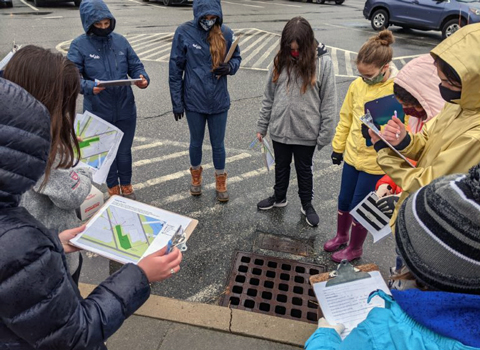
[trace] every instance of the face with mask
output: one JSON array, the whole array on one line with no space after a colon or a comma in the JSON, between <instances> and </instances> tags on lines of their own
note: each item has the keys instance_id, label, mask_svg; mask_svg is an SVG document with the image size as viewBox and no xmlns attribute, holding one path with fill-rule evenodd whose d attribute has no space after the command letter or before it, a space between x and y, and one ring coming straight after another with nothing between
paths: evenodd
<instances>
[{"instance_id":1,"label":"face with mask","mask_svg":"<svg viewBox=\"0 0 480 350\"><path fill-rule=\"evenodd\" d=\"M104 37L108 36L113 30L111 24L111 20L109 19L104 19L102 20L94 23L89 32L97 36Z\"/></svg>"},{"instance_id":2,"label":"face with mask","mask_svg":"<svg viewBox=\"0 0 480 350\"><path fill-rule=\"evenodd\" d=\"M383 66L379 69L379 68L372 64L368 64L358 63L357 65L357 69L362 79L366 84L371 85L379 84L385 80L389 67L389 65L387 64Z\"/></svg>"},{"instance_id":3,"label":"face with mask","mask_svg":"<svg viewBox=\"0 0 480 350\"><path fill-rule=\"evenodd\" d=\"M437 65L437 73L440 78L441 82L439 86L440 93L442 97L446 102L455 103L453 100L459 100L461 97L462 87L460 82L455 82L450 79L440 70Z\"/></svg>"},{"instance_id":4,"label":"face with mask","mask_svg":"<svg viewBox=\"0 0 480 350\"><path fill-rule=\"evenodd\" d=\"M297 42L295 41L294 41L290 44L291 54L292 58L297 59L299 58L300 54L299 50L299 46Z\"/></svg>"},{"instance_id":5,"label":"face with mask","mask_svg":"<svg viewBox=\"0 0 480 350\"><path fill-rule=\"evenodd\" d=\"M425 119L427 116L427 114L425 110L421 107L413 106L407 107L402 104L404 113L409 116L421 119Z\"/></svg>"},{"instance_id":6,"label":"face with mask","mask_svg":"<svg viewBox=\"0 0 480 350\"><path fill-rule=\"evenodd\" d=\"M201 18L199 22L201 27L206 31L209 31L215 24L217 20L217 17L212 15L209 15L202 18Z\"/></svg>"}]
</instances>

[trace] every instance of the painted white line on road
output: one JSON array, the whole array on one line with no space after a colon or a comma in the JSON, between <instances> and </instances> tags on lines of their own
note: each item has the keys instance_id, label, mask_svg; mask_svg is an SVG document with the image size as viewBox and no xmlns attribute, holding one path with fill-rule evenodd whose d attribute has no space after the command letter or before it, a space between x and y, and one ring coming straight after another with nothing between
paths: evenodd
<instances>
[{"instance_id":1,"label":"painted white line on road","mask_svg":"<svg viewBox=\"0 0 480 350\"><path fill-rule=\"evenodd\" d=\"M186 171L181 171L167 175L152 179L148 180L145 182L137 184L133 186L135 190L139 190L145 188L153 186L169 181L181 178L190 174L190 170L184 170ZM251 157L251 154L247 153L243 153L230 157L226 158L226 163L229 164L229 163ZM201 166L205 170L213 168L213 163L209 163Z\"/></svg>"},{"instance_id":2,"label":"painted white line on road","mask_svg":"<svg viewBox=\"0 0 480 350\"><path fill-rule=\"evenodd\" d=\"M47 17L43 17L43 19L60 19L64 17L62 16L51 16Z\"/></svg>"},{"instance_id":3,"label":"painted white line on road","mask_svg":"<svg viewBox=\"0 0 480 350\"><path fill-rule=\"evenodd\" d=\"M156 34L152 35L147 39L144 41L140 40L140 44L135 45L131 45L136 51L159 43L160 42L165 39L172 38L173 38L174 34L172 32L171 34L165 35L159 38L157 36L162 34Z\"/></svg>"},{"instance_id":4,"label":"painted white line on road","mask_svg":"<svg viewBox=\"0 0 480 350\"><path fill-rule=\"evenodd\" d=\"M267 33L261 36L255 41L246 48L241 50L242 55L249 51L254 47L261 41L263 40L271 34L269 33Z\"/></svg>"},{"instance_id":5,"label":"painted white line on road","mask_svg":"<svg viewBox=\"0 0 480 350\"><path fill-rule=\"evenodd\" d=\"M143 56L144 54L154 50L145 51L147 52L143 52L138 56L143 55L142 59L151 59L156 56L165 52L171 50L171 43L170 43L166 45L162 45L156 48L158 51L155 52L147 56ZM158 50L159 49L161 50Z\"/></svg>"},{"instance_id":6,"label":"painted white line on road","mask_svg":"<svg viewBox=\"0 0 480 350\"><path fill-rule=\"evenodd\" d=\"M148 138L135 138L136 141L150 142L153 141L152 143L136 146L132 148L132 151L136 151L148 149L165 146L170 146L179 147L184 149L188 149L191 143L187 142L183 142L166 140L162 141L154 141L154 139ZM244 153L247 149L227 148L226 147L226 151L230 153ZM203 150L211 150L211 146L208 144L203 145ZM253 150L251 154L255 153Z\"/></svg>"},{"instance_id":7,"label":"painted white line on road","mask_svg":"<svg viewBox=\"0 0 480 350\"><path fill-rule=\"evenodd\" d=\"M146 149L158 147L164 146L167 144L164 142L158 141L156 142L144 145L132 147L132 151L136 151ZM146 142L146 139L145 140Z\"/></svg>"},{"instance_id":8,"label":"painted white line on road","mask_svg":"<svg viewBox=\"0 0 480 350\"><path fill-rule=\"evenodd\" d=\"M398 60L411 59L419 57L425 54L417 54L418 55L413 55L397 57L394 57L393 60ZM424 53L426 54L428 53Z\"/></svg>"},{"instance_id":9,"label":"painted white line on road","mask_svg":"<svg viewBox=\"0 0 480 350\"><path fill-rule=\"evenodd\" d=\"M334 67L334 71L335 75L338 75L339 73L339 67L337 57L337 52L336 54L337 49L335 48L331 48L331 54L332 60Z\"/></svg>"},{"instance_id":10,"label":"painted white line on road","mask_svg":"<svg viewBox=\"0 0 480 350\"><path fill-rule=\"evenodd\" d=\"M40 11L39 9L29 4L24 0L20 0L22 3L28 6L34 10L36 11Z\"/></svg>"},{"instance_id":11,"label":"painted white line on road","mask_svg":"<svg viewBox=\"0 0 480 350\"><path fill-rule=\"evenodd\" d=\"M406 61L404 59L400 59L400 62L403 64L401 65L406 65Z\"/></svg>"},{"instance_id":12,"label":"painted white line on road","mask_svg":"<svg viewBox=\"0 0 480 350\"><path fill-rule=\"evenodd\" d=\"M140 142L146 142L147 140L147 138L138 136L137 135L134 139L135 141Z\"/></svg>"},{"instance_id":13,"label":"painted white line on road","mask_svg":"<svg viewBox=\"0 0 480 350\"><path fill-rule=\"evenodd\" d=\"M270 55L273 51L278 52L280 46L279 43L278 44L274 46L270 46L270 48L266 50L266 51L257 61L251 68L254 69L258 69L263 63Z\"/></svg>"},{"instance_id":14,"label":"painted white line on road","mask_svg":"<svg viewBox=\"0 0 480 350\"><path fill-rule=\"evenodd\" d=\"M302 8L302 6L295 5L291 5L275 3L275 4L272 5L277 6L292 7L298 8ZM264 1L259 1L255 0L255 3L261 3L271 5L273 4L272 3L262 2ZM247 1L251 2L253 0L245 0L243 1Z\"/></svg>"},{"instance_id":15,"label":"painted white line on road","mask_svg":"<svg viewBox=\"0 0 480 350\"><path fill-rule=\"evenodd\" d=\"M347 74L349 76L353 76L352 62L350 58L350 53L346 51L344 52L345 56L345 62Z\"/></svg>"},{"instance_id":16,"label":"painted white line on road","mask_svg":"<svg viewBox=\"0 0 480 350\"><path fill-rule=\"evenodd\" d=\"M226 1L223 1L223 3L225 3L234 5L243 6L250 7L261 8L265 8L262 6L252 5L244 4L234 3Z\"/></svg>"},{"instance_id":17,"label":"painted white line on road","mask_svg":"<svg viewBox=\"0 0 480 350\"><path fill-rule=\"evenodd\" d=\"M128 0L131 2L137 3L143 5L159 8L164 9L170 9L170 8L165 6L161 7L143 2L134 0Z\"/></svg>"},{"instance_id":18,"label":"painted white line on road","mask_svg":"<svg viewBox=\"0 0 480 350\"><path fill-rule=\"evenodd\" d=\"M249 61L255 57L267 44L269 44L272 38L274 39L275 43L276 44L277 38L276 36L269 36L263 43L257 46L257 47L248 57L243 60L242 59L242 64L246 65ZM268 49L267 52L271 52L272 48L271 46L269 51ZM273 46L274 49L276 45L274 45Z\"/></svg>"},{"instance_id":19,"label":"painted white line on road","mask_svg":"<svg viewBox=\"0 0 480 350\"><path fill-rule=\"evenodd\" d=\"M148 159L140 160L133 163L133 167L137 167L160 162L167 160L173 159L188 155L190 151L186 150L188 151L184 151L168 154L164 156Z\"/></svg>"}]
</instances>

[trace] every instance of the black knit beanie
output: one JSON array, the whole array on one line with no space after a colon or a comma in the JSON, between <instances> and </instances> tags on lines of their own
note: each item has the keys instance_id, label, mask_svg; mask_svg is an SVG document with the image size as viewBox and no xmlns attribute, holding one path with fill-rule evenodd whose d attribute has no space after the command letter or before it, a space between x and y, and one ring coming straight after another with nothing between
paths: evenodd
<instances>
[{"instance_id":1,"label":"black knit beanie","mask_svg":"<svg viewBox=\"0 0 480 350\"><path fill-rule=\"evenodd\" d=\"M471 168L468 175L462 174L450 175L438 179L408 197L401 207L396 224L396 242L400 253L409 269L416 278L432 289L452 292L472 294L480 294L480 165Z\"/></svg>"}]
</instances>

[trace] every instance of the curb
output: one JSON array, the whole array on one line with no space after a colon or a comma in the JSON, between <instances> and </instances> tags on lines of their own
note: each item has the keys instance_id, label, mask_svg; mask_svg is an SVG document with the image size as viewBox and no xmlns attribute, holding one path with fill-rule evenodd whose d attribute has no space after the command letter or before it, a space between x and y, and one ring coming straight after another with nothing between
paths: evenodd
<instances>
[{"instance_id":1,"label":"curb","mask_svg":"<svg viewBox=\"0 0 480 350\"><path fill-rule=\"evenodd\" d=\"M316 325L303 322L297 321L266 315L214 305L189 302L180 300L153 295L152 294L142 307L135 312L135 315L190 325L234 334L249 337L253 337L275 342L302 347L303 348L305 342L316 329ZM79 288L82 296L86 297L97 287L96 285L80 283Z\"/></svg>"}]
</instances>

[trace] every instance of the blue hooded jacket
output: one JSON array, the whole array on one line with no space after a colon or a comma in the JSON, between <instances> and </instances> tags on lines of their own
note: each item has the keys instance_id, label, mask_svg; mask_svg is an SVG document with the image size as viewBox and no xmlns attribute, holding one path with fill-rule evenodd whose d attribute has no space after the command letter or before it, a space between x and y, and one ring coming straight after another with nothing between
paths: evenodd
<instances>
[{"instance_id":1,"label":"blue hooded jacket","mask_svg":"<svg viewBox=\"0 0 480 350\"><path fill-rule=\"evenodd\" d=\"M178 27L175 33L170 57L169 70L169 81L172 104L174 113L181 113L186 110L199 113L214 114L225 112L230 108L230 98L227 87L227 77L223 76L218 79L212 72L212 62L208 37L209 33L202 28L199 23L200 19L208 14L217 16L217 22L221 25L221 29L227 44L227 53L235 39L233 31L223 24L223 17L220 0L195 0L193 4L194 20L185 23ZM241 62L240 51L238 45L229 63L230 67L230 75L234 75L238 71Z\"/></svg>"},{"instance_id":2,"label":"blue hooded jacket","mask_svg":"<svg viewBox=\"0 0 480 350\"><path fill-rule=\"evenodd\" d=\"M131 78L138 78L142 75L150 81L142 63L128 42L126 38L113 32L106 37L100 37L89 33L91 26L98 21L105 19L111 19L111 29L115 28L116 21L105 3L101 0L83 0L80 6L81 20L85 33L74 40L70 47L67 58L76 64L83 78L81 82L81 92L84 96L84 110L87 110L111 123L118 121L136 117L136 109L133 92L131 86L109 87L96 95L93 94L94 80L115 80Z\"/></svg>"},{"instance_id":3,"label":"blue hooded jacket","mask_svg":"<svg viewBox=\"0 0 480 350\"><path fill-rule=\"evenodd\" d=\"M68 270L64 251L57 232L48 230L22 207L18 206L21 195L35 185L44 173L50 149L50 115L44 106L19 86L0 78L0 350L66 349L73 350L106 350L104 343L122 324L124 320L142 305L150 296L150 288L147 277L139 267L133 264L124 265L119 271L100 284L87 298L83 299Z\"/></svg>"},{"instance_id":4,"label":"blue hooded jacket","mask_svg":"<svg viewBox=\"0 0 480 350\"><path fill-rule=\"evenodd\" d=\"M391 291L396 300L381 291L371 294L370 299L379 294L385 301L385 308L375 308L371 310L366 320L361 323L342 341L340 337L335 330L328 328L320 328L306 341L305 350L402 350L406 349L419 350L480 350L480 296L476 295L423 291L411 289L404 291Z\"/></svg>"}]
</instances>

